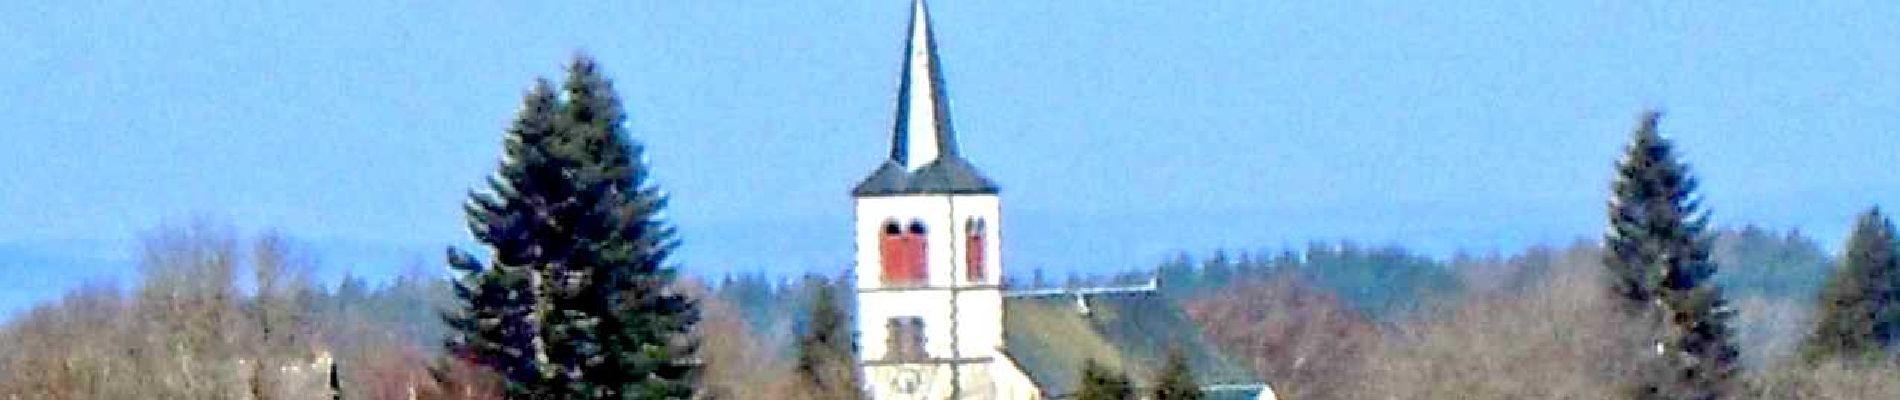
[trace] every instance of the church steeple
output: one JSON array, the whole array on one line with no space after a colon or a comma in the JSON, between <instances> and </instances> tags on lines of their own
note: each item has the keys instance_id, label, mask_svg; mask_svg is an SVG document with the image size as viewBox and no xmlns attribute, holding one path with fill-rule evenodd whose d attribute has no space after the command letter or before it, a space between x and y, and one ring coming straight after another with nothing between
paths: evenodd
<instances>
[{"instance_id":1,"label":"church steeple","mask_svg":"<svg viewBox=\"0 0 1900 400\"><path fill-rule=\"evenodd\" d=\"M1022 374L997 376L1010 366L999 351L1004 345L1002 277L1001 202L998 189L960 154L950 119L948 98L929 11L924 0L912 0L897 88L895 111L889 130L890 155L853 190L856 296L857 364L870 399L954 399L972 396L1012 399L1039 399L1037 389L1023 384ZM884 142L880 126L866 126L864 147L880 149ZM996 382L1018 382L1014 387L999 386Z\"/></svg>"},{"instance_id":2,"label":"church steeple","mask_svg":"<svg viewBox=\"0 0 1900 400\"><path fill-rule=\"evenodd\" d=\"M997 187L960 156L949 112L948 97L927 5L924 0L913 0L897 99L896 111L891 138L891 150L888 160L853 190L855 196L919 194L996 194Z\"/></svg>"},{"instance_id":3,"label":"church steeple","mask_svg":"<svg viewBox=\"0 0 1900 400\"><path fill-rule=\"evenodd\" d=\"M891 159L910 171L915 171L943 155L956 156L956 143L949 116L948 102L942 77L927 5L924 0L913 0L904 65L899 90L896 120L894 128Z\"/></svg>"}]
</instances>

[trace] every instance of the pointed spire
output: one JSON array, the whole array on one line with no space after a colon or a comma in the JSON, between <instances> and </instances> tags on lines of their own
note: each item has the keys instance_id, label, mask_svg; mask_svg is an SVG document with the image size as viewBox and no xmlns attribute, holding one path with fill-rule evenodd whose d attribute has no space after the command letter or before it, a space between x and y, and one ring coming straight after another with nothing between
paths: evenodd
<instances>
[{"instance_id":1,"label":"pointed spire","mask_svg":"<svg viewBox=\"0 0 1900 400\"><path fill-rule=\"evenodd\" d=\"M894 127L891 160L913 172L943 156L955 156L957 152L953 130L951 126L947 100L927 7L924 0L913 0L911 20L906 47L906 56L900 84L896 121Z\"/></svg>"},{"instance_id":2,"label":"pointed spire","mask_svg":"<svg viewBox=\"0 0 1900 400\"><path fill-rule=\"evenodd\" d=\"M889 159L853 189L853 196L875 196L909 194L997 194L999 188L959 155L949 112L948 98L942 75L927 7L923 0L913 0L903 71L899 87L898 100Z\"/></svg>"}]
</instances>

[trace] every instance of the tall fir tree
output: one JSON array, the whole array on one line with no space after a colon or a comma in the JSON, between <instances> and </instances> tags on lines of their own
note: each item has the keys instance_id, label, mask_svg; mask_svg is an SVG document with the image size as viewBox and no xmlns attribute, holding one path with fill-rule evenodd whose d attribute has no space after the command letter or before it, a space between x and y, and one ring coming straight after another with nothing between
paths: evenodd
<instances>
[{"instance_id":1,"label":"tall fir tree","mask_svg":"<svg viewBox=\"0 0 1900 400\"><path fill-rule=\"evenodd\" d=\"M536 311L535 285L537 273L527 253L533 244L525 229L537 215L529 206L541 198L542 187L559 177L547 168L546 143L555 135L554 120L559 104L557 96L547 81L539 80L527 94L522 109L504 138L503 159L496 174L489 179L488 193L471 193L466 209L469 230L474 237L491 248L497 258L491 266L460 250L449 248L448 265L459 274L453 287L460 308L444 315L454 334L449 343L450 353L495 371L502 376L507 394L513 398L534 397L541 386L544 355L540 345L540 323Z\"/></svg>"},{"instance_id":2,"label":"tall fir tree","mask_svg":"<svg viewBox=\"0 0 1900 400\"><path fill-rule=\"evenodd\" d=\"M580 162L571 170L577 201L571 244L575 249L564 264L573 285L556 297L559 308L567 311L566 319L575 322L576 342L568 345L564 360L591 398L626 399L666 399L691 398L698 369L693 357L695 345L689 333L699 317L696 305L672 286L679 272L667 260L677 243L675 230L661 218L667 199L651 181L644 157L644 146L630 139L619 97L594 61L582 55L570 65L564 89L567 101L557 121L565 140L558 148Z\"/></svg>"},{"instance_id":3,"label":"tall fir tree","mask_svg":"<svg viewBox=\"0 0 1900 400\"><path fill-rule=\"evenodd\" d=\"M628 137L619 98L594 61L583 56L570 63L560 99L542 82L531 94L531 105L504 142L504 158L486 193L472 193L467 211L471 233L494 253L489 266L454 251L450 263L465 274L465 288L505 287L512 304L526 302L527 349L505 348L500 359L512 360L531 355L534 375L506 373L510 397L561 399L662 399L691 397L697 367L690 357L694 346L688 334L698 316L695 304L671 288L677 272L666 259L676 244L674 230L659 217L667 200L650 181L640 145ZM485 290L463 290L464 316L483 315L505 309L490 301L479 301ZM493 337L487 323L458 323L461 338ZM498 362L476 352L476 361L492 367Z\"/></svg>"},{"instance_id":4,"label":"tall fir tree","mask_svg":"<svg viewBox=\"0 0 1900 400\"><path fill-rule=\"evenodd\" d=\"M857 372L854 342L848 326L849 318L839 306L839 300L833 285L821 278L808 280L814 291L809 300L808 319L802 327L797 344L796 372L805 392L817 398L837 400L854 400L862 398L861 385Z\"/></svg>"},{"instance_id":5,"label":"tall fir tree","mask_svg":"<svg viewBox=\"0 0 1900 400\"><path fill-rule=\"evenodd\" d=\"M1077 400L1132 400L1134 393L1130 380L1124 373L1112 369L1093 360L1088 360L1084 363L1077 391L1074 397Z\"/></svg>"},{"instance_id":6,"label":"tall fir tree","mask_svg":"<svg viewBox=\"0 0 1900 400\"><path fill-rule=\"evenodd\" d=\"M1709 250L1713 237L1706 232L1707 218L1695 194L1697 184L1686 164L1677 160L1672 145L1657 132L1660 113L1644 113L1623 158L1619 163L1609 205L1605 260L1613 295L1622 301L1623 308L1640 321L1654 322L1657 356L1648 360L1652 372L1635 383L1634 394L1639 398L1680 399L1721 399L1734 392L1738 353L1730 324L1734 311L1724 302L1720 289L1710 280L1718 268L1710 259Z\"/></svg>"},{"instance_id":7,"label":"tall fir tree","mask_svg":"<svg viewBox=\"0 0 1900 400\"><path fill-rule=\"evenodd\" d=\"M1803 354L1810 362L1837 358L1857 359L1874 357L1893 347L1900 324L1900 274L1900 258L1896 257L1895 227L1877 208L1866 212L1859 217L1849 238L1843 255L1820 296L1814 330L1803 345Z\"/></svg>"},{"instance_id":8,"label":"tall fir tree","mask_svg":"<svg viewBox=\"0 0 1900 400\"><path fill-rule=\"evenodd\" d=\"M1148 398L1152 400L1200 400L1205 397L1194 377L1186 355L1178 348L1173 348L1169 352L1164 366L1153 380L1154 386Z\"/></svg>"}]
</instances>

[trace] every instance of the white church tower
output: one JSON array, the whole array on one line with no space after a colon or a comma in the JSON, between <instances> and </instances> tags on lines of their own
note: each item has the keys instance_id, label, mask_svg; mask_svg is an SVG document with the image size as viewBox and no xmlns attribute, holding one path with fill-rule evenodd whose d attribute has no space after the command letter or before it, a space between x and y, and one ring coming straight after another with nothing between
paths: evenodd
<instances>
[{"instance_id":1,"label":"white church tower","mask_svg":"<svg viewBox=\"0 0 1900 400\"><path fill-rule=\"evenodd\" d=\"M1003 327L999 234L1000 218L998 188L959 155L927 7L922 0L913 0L889 159L854 189L857 296L857 327L862 371L867 391L876 399L974 399L1029 398L1034 395L1010 393L1033 389L1002 354Z\"/></svg>"}]
</instances>

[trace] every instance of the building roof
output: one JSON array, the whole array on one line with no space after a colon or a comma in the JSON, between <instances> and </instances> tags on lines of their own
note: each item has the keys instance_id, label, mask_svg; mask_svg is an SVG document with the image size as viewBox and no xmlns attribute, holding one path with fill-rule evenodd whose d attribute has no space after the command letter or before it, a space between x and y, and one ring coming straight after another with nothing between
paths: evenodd
<instances>
[{"instance_id":1,"label":"building roof","mask_svg":"<svg viewBox=\"0 0 1900 400\"><path fill-rule=\"evenodd\" d=\"M1004 302L1005 354L1022 369L1049 397L1058 398L1075 393L1083 364L1090 359L1108 368L1125 372L1137 387L1150 387L1152 379L1163 365L1171 348L1177 348L1186 355L1197 382L1206 387L1210 399L1255 398L1266 386L1247 368L1225 357L1200 335L1200 331L1181 310L1153 291L1121 291L1117 292L1019 295L1006 298Z\"/></svg>"},{"instance_id":2,"label":"building roof","mask_svg":"<svg viewBox=\"0 0 1900 400\"><path fill-rule=\"evenodd\" d=\"M852 194L859 196L914 194L995 194L999 188L960 156L950 116L948 98L926 5L923 0L914 0L899 90L889 159L854 189Z\"/></svg>"},{"instance_id":3,"label":"building roof","mask_svg":"<svg viewBox=\"0 0 1900 400\"><path fill-rule=\"evenodd\" d=\"M873 196L915 194L996 194L1000 188L958 156L939 159L914 171L908 171L894 161L887 161L853 189L853 196Z\"/></svg>"}]
</instances>

